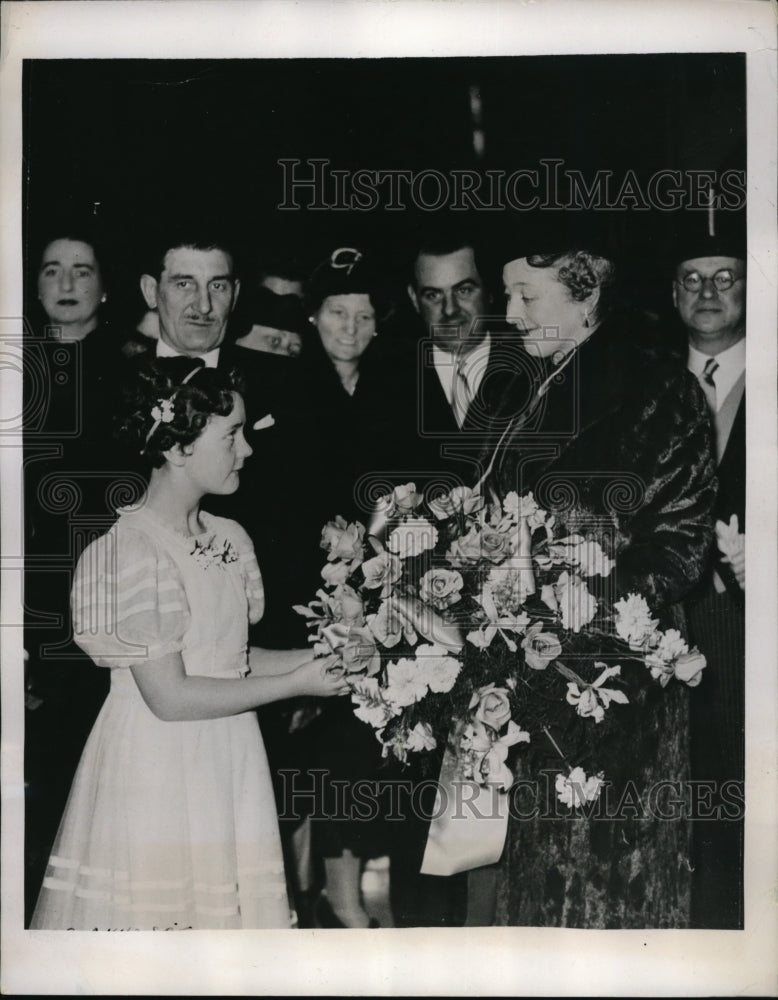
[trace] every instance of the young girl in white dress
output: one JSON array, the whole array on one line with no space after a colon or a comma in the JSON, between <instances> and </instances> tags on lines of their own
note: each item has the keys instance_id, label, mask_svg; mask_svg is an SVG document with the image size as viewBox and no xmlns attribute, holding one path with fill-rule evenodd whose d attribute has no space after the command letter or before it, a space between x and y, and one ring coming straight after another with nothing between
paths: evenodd
<instances>
[{"instance_id":1,"label":"young girl in white dress","mask_svg":"<svg viewBox=\"0 0 778 1000\"><path fill-rule=\"evenodd\" d=\"M247 646L248 626L263 615L263 589L251 542L239 524L199 510L202 496L235 492L241 467L252 452L244 437L245 406L232 378L193 359L176 358L148 362L131 385L118 435L144 453L152 467L147 493L138 506L120 510L118 522L85 550L76 570L72 595L75 639L97 664L111 669L111 689L84 748L30 927L34 929L116 930L289 927L290 919L273 789L254 707L301 694L324 696L346 693L346 686L329 659L310 660L306 650L268 652Z\"/></svg>"}]
</instances>

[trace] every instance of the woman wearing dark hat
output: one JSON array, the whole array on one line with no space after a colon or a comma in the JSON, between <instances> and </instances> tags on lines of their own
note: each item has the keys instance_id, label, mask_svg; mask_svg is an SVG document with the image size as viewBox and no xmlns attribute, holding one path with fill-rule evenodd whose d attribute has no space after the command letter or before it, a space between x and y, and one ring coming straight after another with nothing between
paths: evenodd
<instances>
[{"instance_id":1,"label":"woman wearing dark hat","mask_svg":"<svg viewBox=\"0 0 778 1000\"><path fill-rule=\"evenodd\" d=\"M381 329L393 313L393 304L382 276L372 260L356 248L338 248L314 270L306 289L304 304L311 330L300 364L307 390L307 405L321 427L326 429L326 440L336 442L334 451L321 450L322 480L326 480L327 518L334 512L364 520L373 512L369 481L377 484L383 472L391 474L404 454L403 438L415 427L410 410L413 375L401 361L391 337L383 334Z\"/></svg>"},{"instance_id":2,"label":"woman wearing dark hat","mask_svg":"<svg viewBox=\"0 0 778 1000\"><path fill-rule=\"evenodd\" d=\"M381 276L364 253L356 248L337 248L315 269L306 288L305 306L313 332L298 363L306 381L307 407L315 414L321 444L308 455L310 480L316 484L315 494L307 498L316 504L318 535L323 525L337 515L366 522L371 511L369 479L386 481L397 466L390 453L402 450L399 411L405 411L401 390L408 377L393 364L391 347L381 339L381 324L391 313L391 303ZM386 831L381 815L374 820L312 819L313 853L323 861L326 889L316 904L315 916L320 926L376 927L367 915L359 888L365 860L387 854ZM382 751L371 727L357 720L347 699L331 704L299 734L309 750L305 757L307 769L325 769L325 813L349 814L351 786L360 779L377 780ZM317 559L316 576L320 581L321 558ZM343 782L337 796L335 782Z\"/></svg>"},{"instance_id":3,"label":"woman wearing dark hat","mask_svg":"<svg viewBox=\"0 0 778 1000\"><path fill-rule=\"evenodd\" d=\"M494 497L533 491L539 505L553 512L564 530L595 535L618 565L611 581L614 601L632 591L643 595L663 627L684 627L679 603L700 576L712 534L711 511L715 493L709 424L700 387L682 365L650 348L623 312L614 308L615 263L606 242L581 214L569 213L557 230L547 224L534 235L528 228L508 244L503 271L507 300L507 320L516 327L526 352L538 361L532 379L525 376L527 400L494 452L484 455L486 489ZM686 927L689 912L688 821L634 818L635 810L619 819L561 818L554 809L552 780L549 802L540 797L536 819L511 819L499 877L498 924L605 928ZM688 781L688 692L678 685L647 692L645 703L634 707L634 723L627 745L613 748L622 776L643 794L658 781ZM561 770L559 756L549 743L546 768ZM518 778L530 778L519 756Z\"/></svg>"},{"instance_id":4,"label":"woman wearing dark hat","mask_svg":"<svg viewBox=\"0 0 778 1000\"><path fill-rule=\"evenodd\" d=\"M343 389L350 396L354 397L360 377L364 356L378 334L378 325L389 316L391 309L381 278L360 250L352 248L338 248L316 268L306 289L305 302L310 322L317 332L322 349L334 368Z\"/></svg>"}]
</instances>

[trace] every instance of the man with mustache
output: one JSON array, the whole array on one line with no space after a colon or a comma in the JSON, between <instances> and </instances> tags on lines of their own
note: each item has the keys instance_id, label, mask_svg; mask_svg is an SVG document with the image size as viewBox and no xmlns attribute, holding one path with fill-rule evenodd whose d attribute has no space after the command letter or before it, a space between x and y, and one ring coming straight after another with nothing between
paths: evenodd
<instances>
[{"instance_id":1,"label":"man with mustache","mask_svg":"<svg viewBox=\"0 0 778 1000\"><path fill-rule=\"evenodd\" d=\"M235 519L249 532L260 560L266 585L266 612L253 640L265 645L287 645L290 632L304 641L305 635L291 606L300 596L286 593L291 584L288 564L289 500L297 492L291 478L298 464L289 461L289 454L302 454L301 428L303 396L295 364L290 358L251 350L234 344L227 337L228 325L241 289L232 247L218 228L174 226L161 234L149 257L139 285L147 306L158 316L159 339L149 341L135 357L139 360L153 350L158 358L182 355L201 358L206 366L238 370L246 383L245 402L247 413L246 436L257 457L247 465L239 491L227 500L210 502L215 512Z\"/></svg>"},{"instance_id":2,"label":"man with mustache","mask_svg":"<svg viewBox=\"0 0 778 1000\"><path fill-rule=\"evenodd\" d=\"M691 638L706 655L708 666L705 682L691 701L692 758L697 780L716 783L712 804L719 809L717 822L700 818L696 823L696 853L692 903L692 926L716 928L743 927L742 868L743 835L742 806L744 771L745 631L745 458L746 262L745 241L738 232L725 232L721 235L704 235L691 240L680 251L672 288L673 302L687 333L689 370L698 378L707 400L715 433L718 493L714 514L717 524L717 543L711 552L705 576L687 604Z\"/></svg>"},{"instance_id":3,"label":"man with mustache","mask_svg":"<svg viewBox=\"0 0 778 1000\"><path fill-rule=\"evenodd\" d=\"M232 253L218 239L193 235L189 237L182 234L180 238L173 238L156 253L153 266L141 276L140 287L148 308L158 313L160 338L156 345L156 356L165 357L183 355L201 357L207 366L216 367L219 362L219 353L226 334L228 320L236 303L240 289L240 280L235 278Z\"/></svg>"}]
</instances>

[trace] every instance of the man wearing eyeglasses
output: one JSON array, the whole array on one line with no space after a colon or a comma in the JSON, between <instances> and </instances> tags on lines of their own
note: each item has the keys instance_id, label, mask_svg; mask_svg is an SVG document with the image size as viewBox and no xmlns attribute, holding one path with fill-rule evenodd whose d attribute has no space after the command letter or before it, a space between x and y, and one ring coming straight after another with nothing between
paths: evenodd
<instances>
[{"instance_id":1,"label":"man wearing eyeglasses","mask_svg":"<svg viewBox=\"0 0 778 1000\"><path fill-rule=\"evenodd\" d=\"M683 260L678 266L673 286L673 302L687 331L689 346L688 367L702 382L713 415L720 413L732 390L736 388L738 401L743 397L745 366L745 323L746 267L744 258L716 255ZM707 389L712 384L716 387L715 399Z\"/></svg>"},{"instance_id":2,"label":"man wearing eyeglasses","mask_svg":"<svg viewBox=\"0 0 778 1000\"><path fill-rule=\"evenodd\" d=\"M692 776L703 783L716 782L711 799L719 820L703 819L696 821L692 911L692 926L715 928L743 927L742 892L742 785L744 774L745 629L745 452L746 266L744 241L732 234L721 237L706 236L686 246L676 268L672 292L674 304L688 336L688 369L696 375L705 394L715 430L718 494L714 515L716 522L716 544L703 580L687 603L690 637L706 655L708 665L703 682L691 699Z\"/></svg>"}]
</instances>

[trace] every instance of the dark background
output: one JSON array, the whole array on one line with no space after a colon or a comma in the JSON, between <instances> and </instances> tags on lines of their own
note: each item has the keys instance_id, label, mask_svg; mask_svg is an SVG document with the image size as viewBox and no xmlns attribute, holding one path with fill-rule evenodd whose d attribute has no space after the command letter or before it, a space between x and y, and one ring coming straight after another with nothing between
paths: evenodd
<instances>
[{"instance_id":1,"label":"dark background","mask_svg":"<svg viewBox=\"0 0 778 1000\"><path fill-rule=\"evenodd\" d=\"M744 55L669 55L351 60L32 60L24 67L24 247L28 317L35 328L36 281L41 241L55 234L62 218L81 211L102 230L107 250L100 262L109 277L111 327L129 333L144 309L137 285L152 230L160 217L185 215L192 223L222 222L240 243L245 274L250 278L256 258L290 247L310 266L335 247L357 245L374 250L395 278L398 297L403 303L394 330L415 331L404 290L410 244L416 231L438 221L445 211L278 211L284 195L279 159L329 159L331 169L421 170L538 170L540 160L558 158L590 180L602 168L620 179L631 169L644 183L657 170L746 170ZM28 798L27 911L32 908L84 735L61 706L73 703L83 724L84 708L65 674L59 682L72 700L51 703L57 729L49 724L45 708L28 719L27 748L35 758ZM611 220L627 294L640 310L670 313L669 250L684 212L624 211ZM471 89L481 92L484 157L474 153ZM488 245L507 212L477 212ZM500 280L498 268L485 279Z\"/></svg>"},{"instance_id":2,"label":"dark background","mask_svg":"<svg viewBox=\"0 0 778 1000\"><path fill-rule=\"evenodd\" d=\"M649 55L351 60L27 60L24 73L25 237L27 279L35 275L39 242L52 219L73 206L96 215L108 240L114 274L111 299L116 319L131 325L142 309L137 283L152 221L172 211L194 220L216 218L233 228L249 271L254 256L288 245L313 264L330 248L355 243L376 250L404 283L405 255L412 232L446 211L277 211L284 196L279 158L327 158L331 168L352 169L538 169L539 159L558 157L591 178L598 169L611 169L618 178L631 169L644 181L659 169L746 170L745 57L737 54ZM622 271L642 307L660 311L669 303L667 253L682 212L622 211L616 223ZM484 157L474 154L470 87L479 87L483 109ZM479 213L486 236L501 213Z\"/></svg>"}]
</instances>

